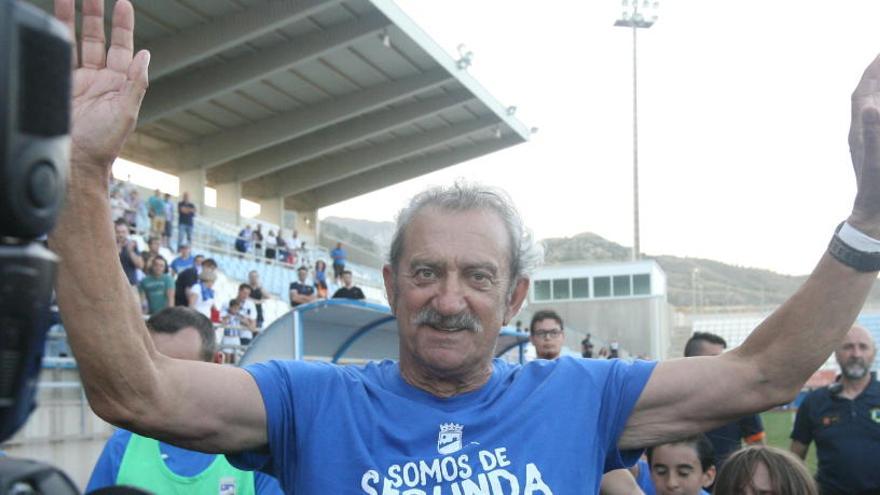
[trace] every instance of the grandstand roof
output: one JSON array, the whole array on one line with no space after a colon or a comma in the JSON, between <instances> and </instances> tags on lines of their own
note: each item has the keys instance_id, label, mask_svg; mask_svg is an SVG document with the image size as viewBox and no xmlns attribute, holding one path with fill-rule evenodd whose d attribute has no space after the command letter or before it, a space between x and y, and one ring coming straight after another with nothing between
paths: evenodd
<instances>
[{"instance_id":1,"label":"grandstand roof","mask_svg":"<svg viewBox=\"0 0 880 495\"><path fill-rule=\"evenodd\" d=\"M150 85L135 133L124 148L123 157L175 174L200 168L205 170L209 186L241 182L243 198L255 199L284 197L287 208L302 210L321 207L526 141L530 131L512 115L516 109L497 102L466 70L467 63L451 58L390 0L153 0L137 3L136 48L151 49ZM52 0L33 0L48 10Z\"/></svg>"}]
</instances>

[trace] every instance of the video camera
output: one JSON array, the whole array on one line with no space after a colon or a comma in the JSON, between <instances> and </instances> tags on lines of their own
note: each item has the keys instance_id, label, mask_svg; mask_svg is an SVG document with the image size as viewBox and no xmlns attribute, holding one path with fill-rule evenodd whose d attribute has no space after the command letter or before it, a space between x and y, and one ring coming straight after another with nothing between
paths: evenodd
<instances>
[{"instance_id":1,"label":"video camera","mask_svg":"<svg viewBox=\"0 0 880 495\"><path fill-rule=\"evenodd\" d=\"M58 260L40 241L51 230L59 213L66 184L69 148L72 43L66 26L33 7L13 0L0 0L0 441L7 440L22 426L34 408L37 383L48 325L53 286ZM65 494L78 492L68 477L54 468L32 461L3 458L0 462L0 493L28 493Z\"/></svg>"}]
</instances>

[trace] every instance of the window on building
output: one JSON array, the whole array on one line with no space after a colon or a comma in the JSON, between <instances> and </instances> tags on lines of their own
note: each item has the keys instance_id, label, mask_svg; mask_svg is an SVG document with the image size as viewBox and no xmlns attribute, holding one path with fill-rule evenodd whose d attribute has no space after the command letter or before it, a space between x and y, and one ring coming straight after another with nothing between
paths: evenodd
<instances>
[{"instance_id":1,"label":"window on building","mask_svg":"<svg viewBox=\"0 0 880 495\"><path fill-rule=\"evenodd\" d=\"M633 276L633 295L650 295L651 291L651 283L650 274L638 274Z\"/></svg>"},{"instance_id":2,"label":"window on building","mask_svg":"<svg viewBox=\"0 0 880 495\"><path fill-rule=\"evenodd\" d=\"M551 280L538 280L534 282L534 301L545 301L551 299Z\"/></svg>"},{"instance_id":3,"label":"window on building","mask_svg":"<svg viewBox=\"0 0 880 495\"><path fill-rule=\"evenodd\" d=\"M613 292L614 296L631 296L631 275L620 275L613 277Z\"/></svg>"},{"instance_id":4,"label":"window on building","mask_svg":"<svg viewBox=\"0 0 880 495\"><path fill-rule=\"evenodd\" d=\"M570 279L557 279L553 280L553 299L568 299L571 297L570 292Z\"/></svg>"},{"instance_id":5,"label":"window on building","mask_svg":"<svg viewBox=\"0 0 880 495\"><path fill-rule=\"evenodd\" d=\"M602 277L594 277L593 282L593 293L595 298L604 297L611 297L611 281L610 277L604 276Z\"/></svg>"},{"instance_id":6,"label":"window on building","mask_svg":"<svg viewBox=\"0 0 880 495\"><path fill-rule=\"evenodd\" d=\"M590 278L573 278L572 281L572 298L590 298Z\"/></svg>"}]
</instances>

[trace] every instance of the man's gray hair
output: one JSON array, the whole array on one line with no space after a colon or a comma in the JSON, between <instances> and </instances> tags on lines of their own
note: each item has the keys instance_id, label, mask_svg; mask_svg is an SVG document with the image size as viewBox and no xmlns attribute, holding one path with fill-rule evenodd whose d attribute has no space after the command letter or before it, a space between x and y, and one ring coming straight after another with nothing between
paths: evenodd
<instances>
[{"instance_id":1,"label":"man's gray hair","mask_svg":"<svg viewBox=\"0 0 880 495\"><path fill-rule=\"evenodd\" d=\"M389 254L389 263L393 272L397 273L399 263L403 253L403 246L406 230L419 211L427 207L435 207L445 211L460 212L478 210L488 210L497 214L503 223L508 234L510 250L509 265L511 277L510 292L514 288L516 280L528 276L543 260L543 250L534 241L531 232L525 227L521 217L507 193L499 189L457 180L452 186L435 186L424 191L413 197L410 202L398 215L396 221L396 228L392 241Z\"/></svg>"}]
</instances>

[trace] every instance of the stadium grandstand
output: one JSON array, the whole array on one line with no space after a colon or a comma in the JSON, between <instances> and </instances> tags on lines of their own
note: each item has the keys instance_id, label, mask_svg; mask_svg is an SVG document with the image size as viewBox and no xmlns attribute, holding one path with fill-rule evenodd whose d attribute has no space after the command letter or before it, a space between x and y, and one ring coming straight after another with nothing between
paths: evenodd
<instances>
[{"instance_id":1,"label":"stadium grandstand","mask_svg":"<svg viewBox=\"0 0 880 495\"><path fill-rule=\"evenodd\" d=\"M134 46L151 50L150 85L136 128L120 157L175 176L180 186L170 199L175 204L185 192L196 209L191 250L217 261L216 301L229 301L254 269L273 298L264 304L267 328L289 314L288 289L301 263L313 270L318 259L329 263L332 239L321 235L317 212L323 207L527 141L532 130L516 119L514 107L500 103L468 73L471 54L451 57L390 0L159 0L136 3L138 27ZM2 448L12 455L35 458L63 468L82 488L111 429L89 410L61 323L50 332L39 392L39 406L26 426ZM306 246L299 246L296 261L235 250L235 241L246 224L262 224L264 231L297 232ZM385 305L380 269L383 253L359 252L357 246L345 246L352 251L347 266L372 308ZM176 227L159 254L171 261L178 243ZM140 251L147 250L147 233L132 223L133 237ZM240 206L243 199L260 205L256 218L243 217ZM129 182L118 185L146 200L153 193ZM32 0L36 6L51 12L52 0ZM521 343L515 334L509 346ZM334 356L309 356L320 360Z\"/></svg>"}]
</instances>

